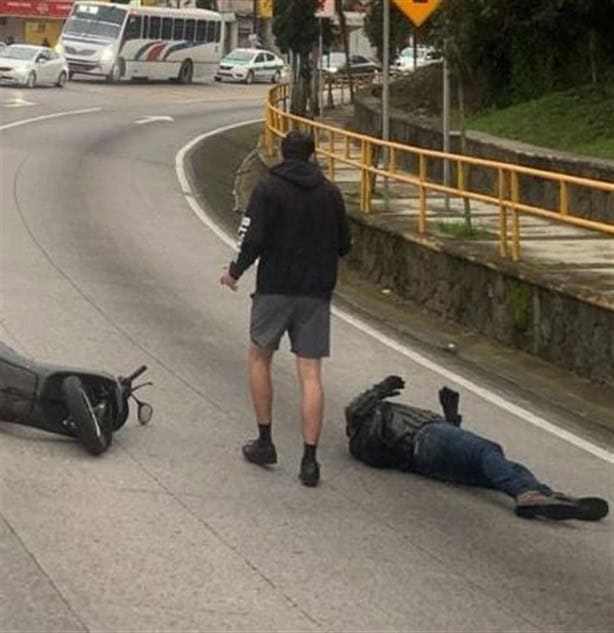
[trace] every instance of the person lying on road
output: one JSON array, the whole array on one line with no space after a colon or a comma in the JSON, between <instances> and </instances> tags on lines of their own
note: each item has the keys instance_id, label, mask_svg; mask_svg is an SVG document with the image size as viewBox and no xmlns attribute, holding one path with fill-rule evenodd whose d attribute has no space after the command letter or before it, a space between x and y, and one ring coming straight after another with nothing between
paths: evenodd
<instances>
[{"instance_id":1,"label":"person lying on road","mask_svg":"<svg viewBox=\"0 0 614 633\"><path fill-rule=\"evenodd\" d=\"M405 384L399 376L389 376L356 397L345 410L346 426L350 453L357 459L371 466L382 468L395 468L449 482L495 489L505 493L515 499L515 512L518 517L558 520L576 519L587 521L600 520L608 514L608 502L598 497L576 498L553 491L549 486L539 481L527 467L507 459L500 445L474 433L461 428L462 417L458 412L459 394L445 386L439 392L439 399L443 409L444 417L435 412L385 400L398 394Z\"/></svg>"}]
</instances>

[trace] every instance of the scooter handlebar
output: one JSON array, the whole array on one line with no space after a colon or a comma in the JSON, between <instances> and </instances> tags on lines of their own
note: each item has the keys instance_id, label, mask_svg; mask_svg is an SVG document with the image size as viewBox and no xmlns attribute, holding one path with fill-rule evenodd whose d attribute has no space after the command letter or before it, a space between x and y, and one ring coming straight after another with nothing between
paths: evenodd
<instances>
[{"instance_id":1,"label":"scooter handlebar","mask_svg":"<svg viewBox=\"0 0 614 633\"><path fill-rule=\"evenodd\" d=\"M137 378L141 375L147 370L147 365L143 365L140 367L131 374L126 377L125 380L129 383L131 383Z\"/></svg>"}]
</instances>

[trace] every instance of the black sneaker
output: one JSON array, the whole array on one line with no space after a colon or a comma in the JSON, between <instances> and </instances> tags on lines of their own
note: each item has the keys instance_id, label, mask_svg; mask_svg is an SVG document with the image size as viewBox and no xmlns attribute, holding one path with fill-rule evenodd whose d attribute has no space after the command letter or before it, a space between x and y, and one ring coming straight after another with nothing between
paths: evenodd
<instances>
[{"instance_id":1,"label":"black sneaker","mask_svg":"<svg viewBox=\"0 0 614 633\"><path fill-rule=\"evenodd\" d=\"M299 476L303 484L308 487L313 487L317 486L320 478L320 469L318 461L302 460Z\"/></svg>"},{"instance_id":2,"label":"black sneaker","mask_svg":"<svg viewBox=\"0 0 614 633\"><path fill-rule=\"evenodd\" d=\"M578 519L581 512L580 506L574 499L568 498L558 497L554 495L547 495L539 491L533 490L519 494L516 500L515 512L517 516L530 519L537 518L542 518L557 521L563 520Z\"/></svg>"},{"instance_id":3,"label":"black sneaker","mask_svg":"<svg viewBox=\"0 0 614 633\"><path fill-rule=\"evenodd\" d=\"M597 521L607 516L609 509L607 501L598 497L581 497L577 498L568 496L561 493L554 493L554 497L559 500L570 502L575 504L577 508L575 519L585 521Z\"/></svg>"},{"instance_id":4,"label":"black sneaker","mask_svg":"<svg viewBox=\"0 0 614 633\"><path fill-rule=\"evenodd\" d=\"M272 443L263 445L257 440L253 440L243 445L242 450L243 456L250 462L260 465L269 465L277 463L277 456L275 447Z\"/></svg>"}]
</instances>

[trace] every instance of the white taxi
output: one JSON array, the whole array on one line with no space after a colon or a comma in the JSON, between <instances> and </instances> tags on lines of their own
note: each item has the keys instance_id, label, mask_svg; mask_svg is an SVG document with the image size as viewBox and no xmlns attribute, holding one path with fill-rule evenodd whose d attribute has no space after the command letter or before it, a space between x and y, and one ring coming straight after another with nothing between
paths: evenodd
<instances>
[{"instance_id":1,"label":"white taxi","mask_svg":"<svg viewBox=\"0 0 614 633\"><path fill-rule=\"evenodd\" d=\"M233 81L239 81L249 84L259 81L264 81L272 83L277 83L281 81L284 74L285 64L283 59L274 53L262 49L238 48L226 55L220 62L215 77L216 81L228 80Z\"/></svg>"}]
</instances>

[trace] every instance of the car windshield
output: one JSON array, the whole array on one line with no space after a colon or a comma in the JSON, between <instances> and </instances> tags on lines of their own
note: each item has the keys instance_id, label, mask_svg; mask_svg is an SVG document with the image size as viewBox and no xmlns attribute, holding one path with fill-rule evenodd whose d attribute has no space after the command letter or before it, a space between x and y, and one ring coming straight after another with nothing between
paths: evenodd
<instances>
[{"instance_id":1,"label":"car windshield","mask_svg":"<svg viewBox=\"0 0 614 633\"><path fill-rule=\"evenodd\" d=\"M34 48L14 45L3 47L0 51L0 55L5 58L20 60L32 60L36 55L40 49Z\"/></svg>"},{"instance_id":2,"label":"car windshield","mask_svg":"<svg viewBox=\"0 0 614 633\"><path fill-rule=\"evenodd\" d=\"M225 62L249 62L254 56L253 52L237 50L230 53L222 59Z\"/></svg>"},{"instance_id":3,"label":"car windshield","mask_svg":"<svg viewBox=\"0 0 614 633\"><path fill-rule=\"evenodd\" d=\"M69 35L92 36L108 39L118 39L127 11L114 5L104 6L81 4L77 4L71 16L64 27L64 33Z\"/></svg>"}]
</instances>

